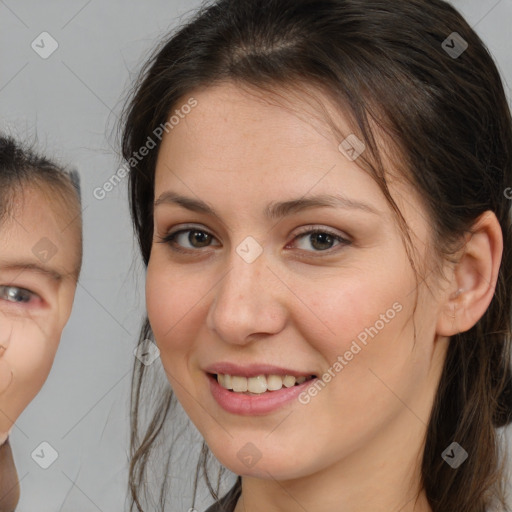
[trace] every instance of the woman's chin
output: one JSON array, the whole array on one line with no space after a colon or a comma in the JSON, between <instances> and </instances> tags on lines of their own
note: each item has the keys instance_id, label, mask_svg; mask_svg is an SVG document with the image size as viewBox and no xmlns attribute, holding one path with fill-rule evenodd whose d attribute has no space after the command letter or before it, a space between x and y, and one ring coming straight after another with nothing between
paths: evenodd
<instances>
[{"instance_id":1,"label":"woman's chin","mask_svg":"<svg viewBox=\"0 0 512 512\"><path fill-rule=\"evenodd\" d=\"M304 476L307 472L305 465L296 463L296 456L290 457L283 453L271 453L265 454L265 451L260 451L253 443L246 443L240 450L227 453L225 447L220 449L210 447L212 452L222 465L232 472L240 476L272 480L290 480Z\"/></svg>"}]
</instances>

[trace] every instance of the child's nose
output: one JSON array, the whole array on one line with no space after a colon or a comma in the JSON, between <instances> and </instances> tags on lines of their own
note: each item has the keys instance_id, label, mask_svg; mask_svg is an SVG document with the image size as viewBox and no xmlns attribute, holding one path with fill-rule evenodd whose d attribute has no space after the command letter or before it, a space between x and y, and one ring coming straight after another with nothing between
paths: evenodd
<instances>
[{"instance_id":1,"label":"child's nose","mask_svg":"<svg viewBox=\"0 0 512 512\"><path fill-rule=\"evenodd\" d=\"M10 327L6 328L5 322L2 316L0 316L0 356L1 358L9 346L11 334L11 329Z\"/></svg>"},{"instance_id":2,"label":"child's nose","mask_svg":"<svg viewBox=\"0 0 512 512\"><path fill-rule=\"evenodd\" d=\"M12 381L13 377L13 373L11 368L9 364L2 358L2 354L0 354L0 395L6 391L9 387Z\"/></svg>"}]
</instances>

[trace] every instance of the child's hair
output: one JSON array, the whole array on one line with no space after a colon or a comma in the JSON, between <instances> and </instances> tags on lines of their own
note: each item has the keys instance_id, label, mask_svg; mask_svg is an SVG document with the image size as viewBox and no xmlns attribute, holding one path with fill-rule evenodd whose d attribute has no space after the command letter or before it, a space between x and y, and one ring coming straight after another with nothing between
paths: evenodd
<instances>
[{"instance_id":1,"label":"child's hair","mask_svg":"<svg viewBox=\"0 0 512 512\"><path fill-rule=\"evenodd\" d=\"M366 145L366 152L357 160L376 180L395 213L414 269L413 248L407 225L388 190L383 156L389 157L422 196L433 227L432 262L438 265L460 248L460 242L483 211L494 211L503 231L504 251L494 296L488 310L472 329L452 337L428 427L422 463L422 484L433 512L482 512L493 503L504 505L505 457L500 452L496 429L512 422L511 319L512 278L511 205L504 192L512 186L512 122L503 85L494 62L481 39L454 8L443 0L220 0L204 6L195 17L160 46L144 68L124 116L123 155L128 161L152 137L157 147L133 165L130 175L131 212L144 263L148 263L152 244L155 167L162 129L171 113L199 89L228 82L278 95L291 91L318 91L337 104L353 131ZM136 361L132 383L132 423L130 481L132 508L143 511L143 500L147 501L148 462L175 403L169 385L154 399L150 368ZM440 456L454 440L470 453L466 462L454 471ZM196 483L201 464L213 497L217 497L207 477L208 452L203 442L202 457L196 471ZM163 511L168 480L164 473L159 503ZM146 318L140 340L153 336ZM150 404L154 406L148 422L141 414ZM377 134L385 144L376 144Z\"/></svg>"},{"instance_id":2,"label":"child's hair","mask_svg":"<svg viewBox=\"0 0 512 512\"><path fill-rule=\"evenodd\" d=\"M75 231L79 239L80 247L79 251L80 257L77 267L77 278L81 265L82 244L80 176L76 170L66 170L44 156L39 155L36 151L11 137L0 134L0 223L13 212L19 193L24 191L29 186L36 187L49 198L51 207L56 210L60 207L68 210L71 221L79 226ZM58 215L63 210L58 210Z\"/></svg>"}]
</instances>

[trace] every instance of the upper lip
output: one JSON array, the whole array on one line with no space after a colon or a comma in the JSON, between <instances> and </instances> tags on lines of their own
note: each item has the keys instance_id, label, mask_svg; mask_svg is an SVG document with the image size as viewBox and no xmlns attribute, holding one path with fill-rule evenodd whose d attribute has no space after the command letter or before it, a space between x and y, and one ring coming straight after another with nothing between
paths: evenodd
<instances>
[{"instance_id":1,"label":"upper lip","mask_svg":"<svg viewBox=\"0 0 512 512\"><path fill-rule=\"evenodd\" d=\"M228 362L220 362L208 366L204 369L207 373L239 376L243 376L248 378L263 375L288 375L298 377L302 376L307 377L314 375L314 372L306 372L264 364L252 364L243 366Z\"/></svg>"}]
</instances>

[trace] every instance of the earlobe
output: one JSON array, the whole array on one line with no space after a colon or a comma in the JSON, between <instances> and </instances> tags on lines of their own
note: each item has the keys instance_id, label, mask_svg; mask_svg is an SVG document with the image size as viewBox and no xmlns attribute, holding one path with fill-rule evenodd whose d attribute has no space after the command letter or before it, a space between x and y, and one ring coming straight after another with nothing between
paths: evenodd
<instances>
[{"instance_id":1,"label":"earlobe","mask_svg":"<svg viewBox=\"0 0 512 512\"><path fill-rule=\"evenodd\" d=\"M467 238L466 243L461 252L461 256L453 271L452 281L446 291L446 297L438 318L437 333L443 336L450 336L469 330L477 323L487 310L494 294L503 251L503 238L500 223L493 212L487 211L480 216L475 223L471 233Z\"/></svg>"}]
</instances>

